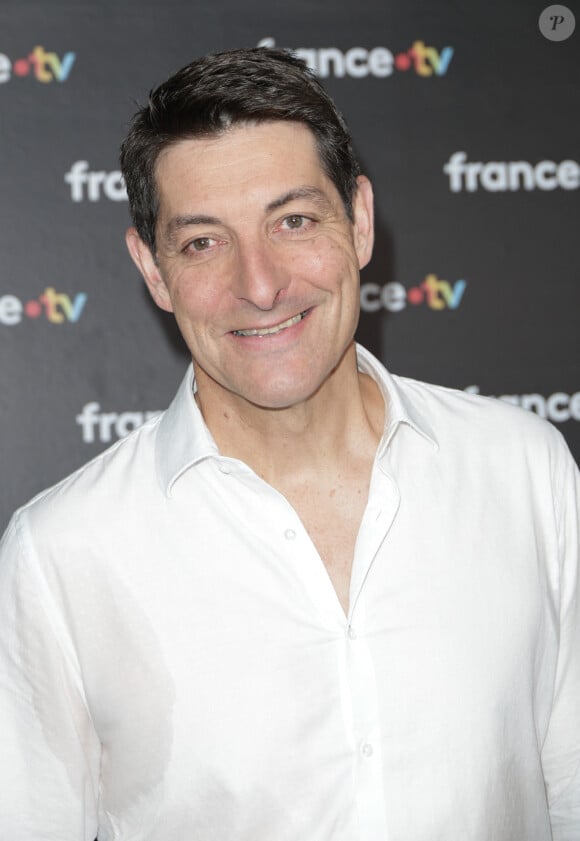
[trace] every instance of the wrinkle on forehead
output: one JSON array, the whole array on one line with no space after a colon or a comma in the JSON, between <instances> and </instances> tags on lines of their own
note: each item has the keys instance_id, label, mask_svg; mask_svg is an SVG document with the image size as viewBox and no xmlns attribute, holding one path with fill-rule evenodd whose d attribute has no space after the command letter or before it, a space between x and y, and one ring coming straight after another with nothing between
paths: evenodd
<instances>
[{"instance_id":1,"label":"wrinkle on forehead","mask_svg":"<svg viewBox=\"0 0 580 841\"><path fill-rule=\"evenodd\" d=\"M277 171L283 175L288 171L293 171L297 174L306 168L310 174L307 178L304 172L294 182L287 185L288 190L311 182L313 172L328 179L320 157L315 137L310 130L301 123L275 121L253 125L236 125L224 132L206 137L186 138L170 145L161 152L157 161L156 170L157 191L162 200L169 200L169 193L182 188L186 177L209 190L214 183L225 187L242 182L250 185L256 179L262 178L274 159L278 158L281 169Z\"/></svg>"}]
</instances>

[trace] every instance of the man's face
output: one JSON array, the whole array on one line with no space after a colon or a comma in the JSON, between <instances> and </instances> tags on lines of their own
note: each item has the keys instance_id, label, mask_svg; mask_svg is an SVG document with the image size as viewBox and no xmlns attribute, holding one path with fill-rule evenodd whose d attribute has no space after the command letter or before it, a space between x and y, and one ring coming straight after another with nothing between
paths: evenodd
<instances>
[{"instance_id":1,"label":"man's face","mask_svg":"<svg viewBox=\"0 0 580 841\"><path fill-rule=\"evenodd\" d=\"M348 218L337 189L323 171L312 133L300 123L279 122L237 126L216 137L180 141L164 151L157 162L156 176L160 202L157 227L157 263L132 228L127 235L128 246L158 306L173 313L193 357L200 396L225 400L240 398L265 408L285 408L306 400L323 385L352 341L359 314L359 269L369 261L372 244L372 196L369 182L361 176L354 200L354 225Z\"/></svg>"}]
</instances>

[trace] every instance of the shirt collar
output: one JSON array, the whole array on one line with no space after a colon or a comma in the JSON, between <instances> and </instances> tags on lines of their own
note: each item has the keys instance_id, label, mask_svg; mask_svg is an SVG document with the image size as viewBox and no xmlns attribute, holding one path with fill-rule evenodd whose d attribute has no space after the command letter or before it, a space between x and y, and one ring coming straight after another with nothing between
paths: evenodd
<instances>
[{"instance_id":1,"label":"shirt collar","mask_svg":"<svg viewBox=\"0 0 580 841\"><path fill-rule=\"evenodd\" d=\"M409 387L414 381L391 375L381 362L362 346L357 343L357 366L360 371L369 375L377 383L385 403L385 424L382 438L379 444L378 453L379 458L383 455L398 427L402 424L408 426L432 444L434 448L438 450L438 443L427 416L427 411L422 412L419 400L412 398L417 397Z\"/></svg>"},{"instance_id":2,"label":"shirt collar","mask_svg":"<svg viewBox=\"0 0 580 841\"><path fill-rule=\"evenodd\" d=\"M155 459L158 479L166 495L170 497L173 484L184 472L197 463L207 458L220 456L219 450L203 418L194 396L196 388L193 367L191 363L169 408L163 413L157 432Z\"/></svg>"},{"instance_id":3,"label":"shirt collar","mask_svg":"<svg viewBox=\"0 0 580 841\"><path fill-rule=\"evenodd\" d=\"M191 363L172 402L163 414L157 431L155 459L158 479L166 495L170 496L173 485L178 478L191 467L208 458L221 458L218 448L204 421L195 399L195 377ZM368 350L357 344L357 363L360 371L372 377L377 383L385 402L385 427L378 451L378 458L383 455L397 428L402 424L407 425L438 448L437 441L425 414L406 391L405 384L410 381L391 375L385 368Z\"/></svg>"}]
</instances>

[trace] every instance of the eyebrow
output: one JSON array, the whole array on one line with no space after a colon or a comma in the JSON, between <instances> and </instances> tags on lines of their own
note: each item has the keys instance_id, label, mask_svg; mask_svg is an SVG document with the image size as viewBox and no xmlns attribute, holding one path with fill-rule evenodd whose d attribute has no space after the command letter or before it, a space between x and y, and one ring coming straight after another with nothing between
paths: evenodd
<instances>
[{"instance_id":1,"label":"eyebrow","mask_svg":"<svg viewBox=\"0 0 580 841\"><path fill-rule=\"evenodd\" d=\"M179 215L171 219L166 226L164 232L164 239L167 244L173 245L175 241L176 235L182 229L193 226L206 225L219 225L223 223L216 217L204 215L187 215Z\"/></svg>"},{"instance_id":2,"label":"eyebrow","mask_svg":"<svg viewBox=\"0 0 580 841\"><path fill-rule=\"evenodd\" d=\"M320 207L326 209L332 204L323 191L316 187L310 186L304 186L290 190L266 205L266 212L272 212L296 200L305 199L312 200ZM164 241L171 246L175 243L176 236L179 231L187 227L209 225L222 225L223 221L217 217L200 214L186 214L173 217L166 226L164 232Z\"/></svg>"},{"instance_id":3,"label":"eyebrow","mask_svg":"<svg viewBox=\"0 0 580 841\"><path fill-rule=\"evenodd\" d=\"M312 200L318 205L326 208L330 206L330 200L324 192L318 188L310 186L305 186L291 190L269 203L265 209L269 212L278 209L295 200L304 199Z\"/></svg>"}]
</instances>

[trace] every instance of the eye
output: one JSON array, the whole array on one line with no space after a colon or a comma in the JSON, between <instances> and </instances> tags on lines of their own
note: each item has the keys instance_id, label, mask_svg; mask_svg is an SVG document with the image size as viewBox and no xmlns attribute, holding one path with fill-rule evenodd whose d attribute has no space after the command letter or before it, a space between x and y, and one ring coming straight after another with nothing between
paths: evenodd
<instances>
[{"instance_id":1,"label":"eye","mask_svg":"<svg viewBox=\"0 0 580 841\"><path fill-rule=\"evenodd\" d=\"M298 229L304 226L307 220L305 216L295 214L285 218L284 223L288 228L293 229Z\"/></svg>"},{"instance_id":2,"label":"eye","mask_svg":"<svg viewBox=\"0 0 580 841\"><path fill-rule=\"evenodd\" d=\"M200 237L193 240L188 244L187 248L196 251L204 251L210 248L216 241L209 237Z\"/></svg>"}]
</instances>

